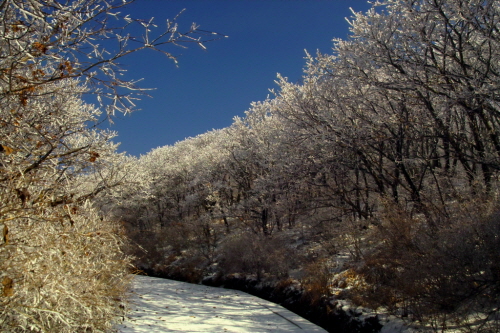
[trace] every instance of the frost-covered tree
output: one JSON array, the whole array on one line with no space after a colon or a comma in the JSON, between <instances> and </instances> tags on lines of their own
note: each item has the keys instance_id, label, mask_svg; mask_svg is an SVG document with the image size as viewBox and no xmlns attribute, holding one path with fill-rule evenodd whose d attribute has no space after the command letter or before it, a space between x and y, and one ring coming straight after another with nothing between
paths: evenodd
<instances>
[{"instance_id":1,"label":"frost-covered tree","mask_svg":"<svg viewBox=\"0 0 500 333\"><path fill-rule=\"evenodd\" d=\"M199 257L203 260L213 261L215 248L221 235L230 229L229 212L227 201L231 202L227 181L225 162L228 152L223 149L222 143L227 137L226 130L215 130L193 138L189 138L174 145L157 148L136 160L134 168L139 176L135 178L135 184L127 185L123 195L124 200L115 206L113 214L126 222L127 228L130 238L149 252L136 251L139 257L137 265L145 269L161 270L162 262L172 254L177 255L187 250L193 257Z\"/></svg>"},{"instance_id":2,"label":"frost-covered tree","mask_svg":"<svg viewBox=\"0 0 500 333\"><path fill-rule=\"evenodd\" d=\"M491 189L498 160L497 145L496 94L494 90L497 79L495 60L498 41L496 34L498 8L496 2L466 1L386 1L378 4L366 14L355 14L349 39L335 41L333 55L320 55L310 59L303 85L292 84L280 79L279 99L283 101L277 111L282 117L300 128L313 140L331 144L340 164L355 173L353 177L340 179L355 179L346 189L341 183L336 185L347 204L362 216L370 216L371 193L381 194L396 202L406 201L416 212L425 213L431 226L439 219L448 217L446 205L451 197L467 188L472 194Z\"/></svg>"},{"instance_id":3,"label":"frost-covered tree","mask_svg":"<svg viewBox=\"0 0 500 333\"><path fill-rule=\"evenodd\" d=\"M39 86L68 78L80 78L87 86L87 93L94 93L110 115L117 111L128 112L134 109L133 95L145 91L136 85L136 81L123 79L123 71L118 63L119 59L131 53L146 49L157 50L176 62L175 56L165 48L169 46L194 43L204 47L203 43L218 38L218 34L201 30L193 23L188 31L181 31L175 19L166 21L166 25L158 32L157 26L152 19L146 20L134 18L122 11L134 0L116 1L88 0L76 0L64 2L46 1L5 0L0 4L2 29L1 33L2 41L2 89L0 93L2 97L16 95L22 104L30 97L36 94Z\"/></svg>"},{"instance_id":4,"label":"frost-covered tree","mask_svg":"<svg viewBox=\"0 0 500 333\"><path fill-rule=\"evenodd\" d=\"M23 106L16 98L1 99L2 126L1 187L1 217L3 236L0 251L3 288L1 302L0 326L7 331L49 330L72 331L85 328L106 329L110 324L124 291L127 258L121 254L122 239L119 233L119 225L102 217L89 200L116 181L112 177L98 177L108 163L115 163L119 157L114 152L116 146L109 141L115 134L109 132L89 129L86 123L97 119L100 112L93 107L82 102L80 96L81 89L75 80L69 79L55 83L58 87L47 86L49 93L45 95L45 85L37 88L41 96L28 98ZM55 96L49 92L55 88L60 92ZM91 182L87 179L90 175L95 179Z\"/></svg>"},{"instance_id":5,"label":"frost-covered tree","mask_svg":"<svg viewBox=\"0 0 500 333\"><path fill-rule=\"evenodd\" d=\"M304 187L302 181L308 165L301 155L302 150L301 145L297 145L300 140L292 124L288 124L275 112L280 106L278 100L267 100L260 103L253 103L243 119L237 117L229 130L232 134L232 144L227 166L232 178L238 185L243 199L240 203L240 216L256 231L269 235L286 227L293 227L297 211L297 206Z\"/></svg>"}]
</instances>

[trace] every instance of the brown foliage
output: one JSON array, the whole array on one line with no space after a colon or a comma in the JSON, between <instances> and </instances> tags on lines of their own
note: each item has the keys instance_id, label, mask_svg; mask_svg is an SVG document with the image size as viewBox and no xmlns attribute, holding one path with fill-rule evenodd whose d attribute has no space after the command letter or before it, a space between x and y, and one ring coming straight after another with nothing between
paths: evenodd
<instances>
[{"instance_id":1,"label":"brown foliage","mask_svg":"<svg viewBox=\"0 0 500 333\"><path fill-rule=\"evenodd\" d=\"M498 307L498 297L500 290L500 272L498 263L500 258L500 213L491 213L493 204L476 201L457 207L447 207L455 214L435 228L430 228L424 221L406 214L397 207L388 207L375 236L380 240L379 246L366 256L364 263L358 272L363 275L370 286L370 292L362 291L355 295L358 299L374 307L385 306L402 315L425 321L437 315L450 316L465 318L473 311L486 312Z\"/></svg>"},{"instance_id":2,"label":"brown foliage","mask_svg":"<svg viewBox=\"0 0 500 333\"><path fill-rule=\"evenodd\" d=\"M310 263L305 266L305 275L300 281L301 285L303 286L305 291L303 297L308 299L311 305L318 305L322 298L327 297L331 295L331 291L332 275L328 261L324 259L320 259Z\"/></svg>"}]
</instances>

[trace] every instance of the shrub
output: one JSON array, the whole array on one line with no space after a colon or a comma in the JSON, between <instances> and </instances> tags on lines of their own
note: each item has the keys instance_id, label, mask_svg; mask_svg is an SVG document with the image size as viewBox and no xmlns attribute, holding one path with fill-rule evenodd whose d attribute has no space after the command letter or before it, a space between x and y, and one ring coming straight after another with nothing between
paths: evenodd
<instances>
[{"instance_id":1,"label":"shrub","mask_svg":"<svg viewBox=\"0 0 500 333\"><path fill-rule=\"evenodd\" d=\"M273 276L281 278L287 277L290 269L294 262L294 255L285 247L283 242L278 237L272 238L248 232L240 234L227 238L220 251L220 268L224 274L238 273L255 274L259 281L263 276L263 274L267 273Z\"/></svg>"},{"instance_id":2,"label":"shrub","mask_svg":"<svg viewBox=\"0 0 500 333\"><path fill-rule=\"evenodd\" d=\"M375 305L387 306L403 316L409 316L419 320L441 321L441 328L450 319L463 323L473 313L492 313L499 307L500 283L500 271L498 263L500 258L500 213L491 213L493 204L476 202L454 208L456 212L446 221L441 221L440 225L432 230L418 219L410 217L401 210L395 209L384 215L377 235L381 241L379 247L367 256L364 263L358 272L363 275L371 286L371 292L361 296L365 301Z\"/></svg>"},{"instance_id":3,"label":"shrub","mask_svg":"<svg viewBox=\"0 0 500 333\"><path fill-rule=\"evenodd\" d=\"M330 296L331 294L332 278L333 276L330 265L326 259L320 259L312 262L306 265L304 270L306 275L299 281L305 290L304 296L310 300L311 305L317 305L321 299L321 298Z\"/></svg>"},{"instance_id":4,"label":"shrub","mask_svg":"<svg viewBox=\"0 0 500 333\"><path fill-rule=\"evenodd\" d=\"M4 230L8 229L8 235L0 246L0 279L2 283L0 302L0 325L2 331L15 332L71 332L104 331L109 330L123 307L125 291L128 285L127 263L129 259L121 253L122 239L120 235L120 226L112 221L102 221L88 202L78 213L65 212L60 208L52 209L48 208L36 216L18 217L4 223ZM55 218L59 215L68 218Z\"/></svg>"}]
</instances>

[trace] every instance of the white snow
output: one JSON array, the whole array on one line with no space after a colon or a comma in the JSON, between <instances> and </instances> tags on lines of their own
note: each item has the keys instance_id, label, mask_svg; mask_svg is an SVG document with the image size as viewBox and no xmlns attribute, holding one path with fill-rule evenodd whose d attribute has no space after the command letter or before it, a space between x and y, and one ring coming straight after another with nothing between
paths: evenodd
<instances>
[{"instance_id":1,"label":"white snow","mask_svg":"<svg viewBox=\"0 0 500 333\"><path fill-rule=\"evenodd\" d=\"M258 333L263 332L286 333L303 332L318 333L327 331L278 305L240 291L198 285L164 279L141 276L134 276L131 301L131 310L123 323L118 326L119 333L160 332L246 332Z\"/></svg>"}]
</instances>

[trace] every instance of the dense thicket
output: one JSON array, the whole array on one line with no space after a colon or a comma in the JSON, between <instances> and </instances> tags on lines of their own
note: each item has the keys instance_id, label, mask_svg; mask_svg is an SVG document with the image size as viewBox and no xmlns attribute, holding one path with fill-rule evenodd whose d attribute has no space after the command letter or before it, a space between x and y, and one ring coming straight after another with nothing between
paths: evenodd
<instances>
[{"instance_id":1,"label":"dense thicket","mask_svg":"<svg viewBox=\"0 0 500 333\"><path fill-rule=\"evenodd\" d=\"M243 118L236 118L232 126L154 150L135 162L141 178L125 192L126 200L114 212L126 222L129 235L149 252L139 263L142 267L173 275L183 275L195 280L208 271L255 274L259 278L266 276L286 277L306 262L311 263L301 276L304 283L348 268L342 283L342 296L375 307L381 306L422 321L458 314L455 318L465 322L473 312L478 317L474 329L493 329L485 323L497 316L500 273L498 264L500 253L497 207L500 136L499 120L500 6L497 1L469 0L387 0L377 4L367 13L353 13L350 38L334 40L332 55L309 56L302 83L291 83L279 76L274 98L253 105ZM350 253L350 259L342 264L338 253ZM356 281L353 288L345 289L347 281Z\"/></svg>"}]
</instances>

